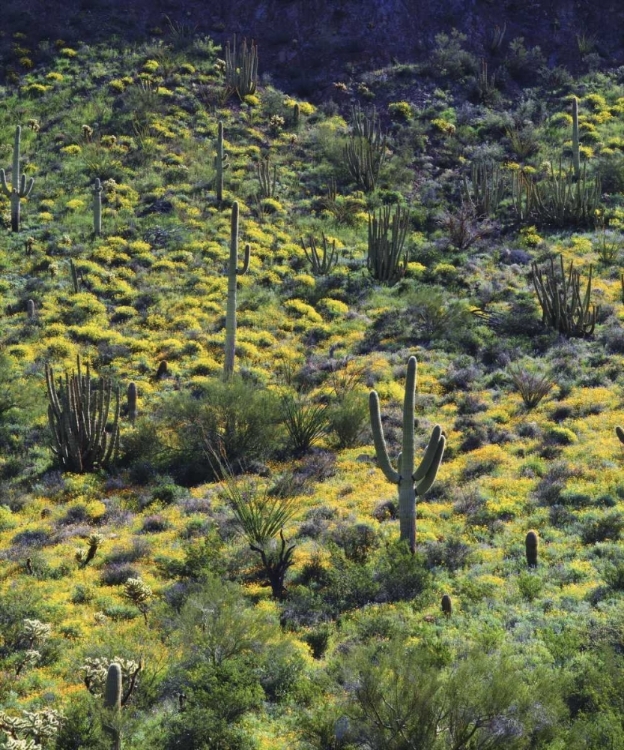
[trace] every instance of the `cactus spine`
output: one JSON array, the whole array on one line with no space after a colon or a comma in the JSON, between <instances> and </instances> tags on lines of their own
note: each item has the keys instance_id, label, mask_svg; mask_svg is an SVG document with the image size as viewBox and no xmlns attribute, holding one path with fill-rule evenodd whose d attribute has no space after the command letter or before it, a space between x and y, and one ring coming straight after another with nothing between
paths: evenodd
<instances>
[{"instance_id":1,"label":"cactus spine","mask_svg":"<svg viewBox=\"0 0 624 750\"><path fill-rule=\"evenodd\" d=\"M220 121L218 124L217 147L215 160L216 174L216 197L219 203L223 200L223 173L229 166L227 162L228 158L224 151L223 123Z\"/></svg>"},{"instance_id":2,"label":"cactus spine","mask_svg":"<svg viewBox=\"0 0 624 750\"><path fill-rule=\"evenodd\" d=\"M399 503L400 539L408 542L411 551L415 552L416 526L416 497L424 495L433 483L442 460L445 444L445 438L439 425L435 425L419 466L415 470L414 421L415 395L417 375L417 366L416 359L413 355L408 361L403 413L403 436L402 451L399 455L396 469L392 466L383 434L378 394L374 390L370 392L369 403L371 424L378 463L388 481L398 485Z\"/></svg>"},{"instance_id":3,"label":"cactus spine","mask_svg":"<svg viewBox=\"0 0 624 750\"><path fill-rule=\"evenodd\" d=\"M573 97L572 102L572 152L574 175L576 182L580 179L581 175L580 162L579 125L578 114L578 101L577 97Z\"/></svg>"},{"instance_id":4,"label":"cactus spine","mask_svg":"<svg viewBox=\"0 0 624 750\"><path fill-rule=\"evenodd\" d=\"M11 186L8 185L5 170L0 169L0 184L4 193L10 198L11 210L11 228L12 232L18 232L20 223L20 199L29 196L32 190L34 182L34 178L30 178L27 182L25 175L20 175L20 158L21 128L18 124L16 130L14 144L13 159L11 181Z\"/></svg>"},{"instance_id":5,"label":"cactus spine","mask_svg":"<svg viewBox=\"0 0 624 750\"><path fill-rule=\"evenodd\" d=\"M116 663L111 663L108 669L105 686L104 697L104 708L109 710L113 714L111 723L106 725L106 729L111 736L113 741L112 750L121 750L121 735L119 724L122 702L122 675L121 666Z\"/></svg>"},{"instance_id":6,"label":"cactus spine","mask_svg":"<svg viewBox=\"0 0 624 750\"><path fill-rule=\"evenodd\" d=\"M94 235L99 237L102 233L102 194L103 190L100 179L96 178L93 190L93 208L94 230Z\"/></svg>"},{"instance_id":7,"label":"cactus spine","mask_svg":"<svg viewBox=\"0 0 624 750\"><path fill-rule=\"evenodd\" d=\"M527 533L525 541L526 557L528 567L533 568L537 567L538 555L538 537L537 532L531 530Z\"/></svg>"},{"instance_id":8,"label":"cactus spine","mask_svg":"<svg viewBox=\"0 0 624 750\"><path fill-rule=\"evenodd\" d=\"M224 374L225 379L229 380L232 376L234 367L236 335L236 306L237 276L245 274L249 268L250 254L250 244L245 246L243 263L242 267L238 269L239 221L239 202L234 202L232 207L231 222L231 232L230 251L228 269L228 290L226 316L226 328Z\"/></svg>"}]
</instances>

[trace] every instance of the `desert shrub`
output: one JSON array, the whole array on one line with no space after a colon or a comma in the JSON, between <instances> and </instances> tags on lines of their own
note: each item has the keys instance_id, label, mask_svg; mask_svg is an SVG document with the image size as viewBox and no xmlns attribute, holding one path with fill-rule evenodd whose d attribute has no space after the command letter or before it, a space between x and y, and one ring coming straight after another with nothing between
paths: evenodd
<instances>
[{"instance_id":1,"label":"desert shrub","mask_svg":"<svg viewBox=\"0 0 624 750\"><path fill-rule=\"evenodd\" d=\"M580 533L583 544L593 544L607 540L616 540L620 538L621 533L624 528L624 516L618 511L613 511L597 516L591 516L583 520Z\"/></svg>"},{"instance_id":2,"label":"desert shrub","mask_svg":"<svg viewBox=\"0 0 624 750\"><path fill-rule=\"evenodd\" d=\"M141 533L147 534L150 533L160 533L169 529L171 525L169 521L162 516L158 515L153 515L144 519L141 529Z\"/></svg>"},{"instance_id":3,"label":"desert shrub","mask_svg":"<svg viewBox=\"0 0 624 750\"><path fill-rule=\"evenodd\" d=\"M471 552L470 547L458 538L450 538L442 542L427 542L424 547L427 567L431 569L438 567L443 567L450 571L455 571L465 568L468 564Z\"/></svg>"},{"instance_id":4,"label":"desert shrub","mask_svg":"<svg viewBox=\"0 0 624 750\"><path fill-rule=\"evenodd\" d=\"M340 449L353 447L358 444L362 433L369 420L367 396L354 391L345 394L330 406L328 425L330 430L336 437L337 447Z\"/></svg>"},{"instance_id":5,"label":"desert shrub","mask_svg":"<svg viewBox=\"0 0 624 750\"><path fill-rule=\"evenodd\" d=\"M346 524L341 524L331 533L330 538L336 545L342 549L347 560L360 564L364 564L368 559L371 553L379 543L377 535L374 528L366 524L359 523L354 525Z\"/></svg>"},{"instance_id":6,"label":"desert shrub","mask_svg":"<svg viewBox=\"0 0 624 750\"><path fill-rule=\"evenodd\" d=\"M412 600L422 595L430 585L431 575L427 569L425 556L420 553L412 554L406 544L402 542L388 544L378 557L375 578L380 587L379 598L387 602Z\"/></svg>"},{"instance_id":7,"label":"desert shrub","mask_svg":"<svg viewBox=\"0 0 624 750\"><path fill-rule=\"evenodd\" d=\"M129 578L140 578L140 572L135 568L126 564L113 564L107 566L102 572L100 576L100 581L102 585L115 586L120 586L126 583Z\"/></svg>"},{"instance_id":8,"label":"desert shrub","mask_svg":"<svg viewBox=\"0 0 624 750\"><path fill-rule=\"evenodd\" d=\"M276 428L278 414L274 395L236 376L232 381L211 380L197 393L175 393L166 399L153 424L158 429L148 429L134 447L132 462L139 465L147 459L140 452L141 447L146 448L151 464L183 485L190 485L213 479L221 475L220 463L237 472L271 455L278 448L279 432Z\"/></svg>"},{"instance_id":9,"label":"desert shrub","mask_svg":"<svg viewBox=\"0 0 624 750\"><path fill-rule=\"evenodd\" d=\"M545 475L540 481L534 490L534 494L539 504L549 506L560 504L561 496L566 484L567 480L574 475L574 471L563 461L559 461L552 464Z\"/></svg>"}]
</instances>

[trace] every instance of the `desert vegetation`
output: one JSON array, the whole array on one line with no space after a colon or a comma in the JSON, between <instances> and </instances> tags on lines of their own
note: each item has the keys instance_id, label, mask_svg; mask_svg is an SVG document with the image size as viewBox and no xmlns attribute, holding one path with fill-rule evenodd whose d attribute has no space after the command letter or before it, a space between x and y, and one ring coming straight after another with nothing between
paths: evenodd
<instances>
[{"instance_id":1,"label":"desert vegetation","mask_svg":"<svg viewBox=\"0 0 624 750\"><path fill-rule=\"evenodd\" d=\"M0 91L0 570L0 746L12 750L139 750L475 750L482 748L573 750L623 747L624 437L624 75L578 43L585 73L550 67L539 49L491 28L481 60L458 31L440 34L428 63L398 63L340 81L316 104L276 89L262 69L262 43L234 37L226 47L172 25L139 45L69 45L60 39L37 50L23 33L13 38L11 71Z\"/></svg>"}]
</instances>

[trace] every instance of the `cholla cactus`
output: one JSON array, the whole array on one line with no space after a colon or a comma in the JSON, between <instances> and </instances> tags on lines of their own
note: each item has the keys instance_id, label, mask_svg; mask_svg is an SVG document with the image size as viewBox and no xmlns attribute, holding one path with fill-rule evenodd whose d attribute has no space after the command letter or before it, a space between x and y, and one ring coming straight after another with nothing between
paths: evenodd
<instances>
[{"instance_id":1,"label":"cholla cactus","mask_svg":"<svg viewBox=\"0 0 624 750\"><path fill-rule=\"evenodd\" d=\"M36 619L24 619L22 625L22 637L26 642L29 649L41 645L47 641L51 634L51 625L47 623L44 623Z\"/></svg>"},{"instance_id":2,"label":"cholla cactus","mask_svg":"<svg viewBox=\"0 0 624 750\"><path fill-rule=\"evenodd\" d=\"M124 589L123 596L132 602L139 610L143 615L146 625L147 623L147 613L149 609L148 603L152 596L152 589L139 578L128 578L125 584Z\"/></svg>"},{"instance_id":3,"label":"cholla cactus","mask_svg":"<svg viewBox=\"0 0 624 750\"><path fill-rule=\"evenodd\" d=\"M38 663L41 658L41 654L38 650L30 649L20 653L16 665L15 675L18 676L26 669L33 667Z\"/></svg>"},{"instance_id":4,"label":"cholla cactus","mask_svg":"<svg viewBox=\"0 0 624 750\"><path fill-rule=\"evenodd\" d=\"M130 692L126 689L125 697L122 695L122 705L125 705L130 696L131 691L134 687L139 674L142 669L142 662L114 657L112 662L108 659L98 657L86 659L81 671L84 671L84 683L90 693L97 697L103 697L109 669L111 663L119 664L123 676L128 681Z\"/></svg>"},{"instance_id":5,"label":"cholla cactus","mask_svg":"<svg viewBox=\"0 0 624 750\"><path fill-rule=\"evenodd\" d=\"M88 548L86 551L81 548L76 551L76 561L83 567L93 560L99 548L104 540L104 537L98 533L93 533L87 538Z\"/></svg>"},{"instance_id":6,"label":"cholla cactus","mask_svg":"<svg viewBox=\"0 0 624 750\"><path fill-rule=\"evenodd\" d=\"M22 711L22 717L11 716L0 711L0 730L7 735L6 750L41 750L42 744L45 740L53 739L57 733L63 716L53 709L44 709L36 712Z\"/></svg>"}]
</instances>

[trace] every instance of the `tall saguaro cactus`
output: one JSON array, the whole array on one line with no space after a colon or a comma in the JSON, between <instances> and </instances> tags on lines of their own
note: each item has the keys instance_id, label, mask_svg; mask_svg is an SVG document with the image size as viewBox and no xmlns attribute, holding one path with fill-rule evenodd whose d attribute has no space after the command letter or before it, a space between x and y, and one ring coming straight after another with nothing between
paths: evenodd
<instances>
[{"instance_id":1,"label":"tall saguaro cactus","mask_svg":"<svg viewBox=\"0 0 624 750\"><path fill-rule=\"evenodd\" d=\"M578 101L577 97L572 97L572 152L574 175L576 182L580 179L581 175L580 162L579 122L578 107Z\"/></svg>"},{"instance_id":2,"label":"tall saguaro cactus","mask_svg":"<svg viewBox=\"0 0 624 750\"><path fill-rule=\"evenodd\" d=\"M218 123L217 145L215 161L216 175L216 197L219 204L223 199L223 185L224 187L223 176L224 172L229 166L227 162L228 158L226 153L224 151L224 140L223 121Z\"/></svg>"},{"instance_id":3,"label":"tall saguaro cactus","mask_svg":"<svg viewBox=\"0 0 624 750\"><path fill-rule=\"evenodd\" d=\"M29 196L32 190L34 182L34 177L27 180L25 175L20 174L20 156L21 134L21 128L18 124L16 130L14 144L13 158L11 180L11 186L9 187L4 169L0 169L0 184L4 193L10 198L11 210L11 228L12 232L18 232L20 223L20 199Z\"/></svg>"},{"instance_id":4,"label":"tall saguaro cactus","mask_svg":"<svg viewBox=\"0 0 624 750\"><path fill-rule=\"evenodd\" d=\"M224 374L225 379L229 380L233 374L235 354L236 334L236 309L237 277L246 273L249 267L250 255L250 245L246 244L244 251L243 265L238 269L239 219L239 205L237 201L232 204L230 254L228 268L228 290L226 316L226 328Z\"/></svg>"},{"instance_id":5,"label":"tall saguaro cactus","mask_svg":"<svg viewBox=\"0 0 624 750\"><path fill-rule=\"evenodd\" d=\"M94 231L94 236L100 236L102 233L102 198L103 188L100 179L96 177L93 189L93 209Z\"/></svg>"},{"instance_id":6,"label":"tall saguaro cactus","mask_svg":"<svg viewBox=\"0 0 624 750\"><path fill-rule=\"evenodd\" d=\"M104 708L109 710L113 714L111 723L107 724L105 728L111 736L113 741L112 750L121 750L121 734L119 726L119 722L122 704L122 673L121 666L116 663L111 663L108 669L105 686L104 695Z\"/></svg>"},{"instance_id":7,"label":"tall saguaro cactus","mask_svg":"<svg viewBox=\"0 0 624 750\"><path fill-rule=\"evenodd\" d=\"M445 446L445 438L439 425L435 425L419 466L415 469L414 417L417 365L416 359L413 355L408 361L403 413L403 434L402 451L398 457L396 470L392 465L383 434L378 394L374 390L370 392L369 403L371 424L378 463L388 481L398 486L399 504L400 538L408 542L411 551L415 552L416 528L416 497L424 495L432 486L441 463Z\"/></svg>"}]
</instances>

